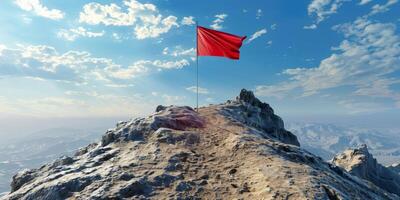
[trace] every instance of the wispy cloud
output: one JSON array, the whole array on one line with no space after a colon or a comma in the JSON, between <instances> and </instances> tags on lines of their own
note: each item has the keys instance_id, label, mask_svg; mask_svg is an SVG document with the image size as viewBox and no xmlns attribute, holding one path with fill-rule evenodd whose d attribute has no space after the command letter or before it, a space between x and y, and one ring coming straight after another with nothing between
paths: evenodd
<instances>
[{"instance_id":1,"label":"wispy cloud","mask_svg":"<svg viewBox=\"0 0 400 200\"><path fill-rule=\"evenodd\" d=\"M159 68L168 69L181 69L186 66L190 65L189 61L188 61L185 59L180 59L182 60L171 61L167 61L157 60L153 61L153 65Z\"/></svg>"},{"instance_id":2,"label":"wispy cloud","mask_svg":"<svg viewBox=\"0 0 400 200\"><path fill-rule=\"evenodd\" d=\"M198 90L199 94L209 94L209 90L205 88L199 87ZM196 93L197 93L197 87L195 86L190 86L192 87L188 87L185 89L191 92Z\"/></svg>"},{"instance_id":3,"label":"wispy cloud","mask_svg":"<svg viewBox=\"0 0 400 200\"><path fill-rule=\"evenodd\" d=\"M148 74L156 69L180 69L191 64L186 59L170 60L139 60L130 65L126 66L115 63L112 59L97 57L93 57L89 52L71 51L64 53L59 53L54 47L41 45L37 46L25 46L19 45L18 48L9 48L1 44L0 47L0 76L31 77L45 80L64 81L79 84L84 84L101 81L103 84L122 84L118 82L114 83L114 81L124 80L128 81L142 75Z\"/></svg>"},{"instance_id":4,"label":"wispy cloud","mask_svg":"<svg viewBox=\"0 0 400 200\"><path fill-rule=\"evenodd\" d=\"M163 55L167 55L171 56L176 57L190 58L191 60L195 60L196 53L196 49L194 48L185 49L180 46L176 46L172 48L166 47L162 50Z\"/></svg>"},{"instance_id":5,"label":"wispy cloud","mask_svg":"<svg viewBox=\"0 0 400 200\"><path fill-rule=\"evenodd\" d=\"M368 4L368 3L372 1L373 0L360 0L359 4L362 5Z\"/></svg>"},{"instance_id":6,"label":"wispy cloud","mask_svg":"<svg viewBox=\"0 0 400 200\"><path fill-rule=\"evenodd\" d=\"M308 29L312 30L317 28L317 25L315 24L310 24L312 25L307 25L302 28L307 29Z\"/></svg>"},{"instance_id":7,"label":"wispy cloud","mask_svg":"<svg viewBox=\"0 0 400 200\"><path fill-rule=\"evenodd\" d=\"M378 4L374 5L371 10L370 15L372 15L385 12L388 11L391 6L399 2L397 1L399 0L389 0L386 2L387 3L382 5Z\"/></svg>"},{"instance_id":8,"label":"wispy cloud","mask_svg":"<svg viewBox=\"0 0 400 200\"><path fill-rule=\"evenodd\" d=\"M256 19L260 19L262 17L263 13L261 9L257 9L256 15Z\"/></svg>"},{"instance_id":9,"label":"wispy cloud","mask_svg":"<svg viewBox=\"0 0 400 200\"><path fill-rule=\"evenodd\" d=\"M158 17L152 16L146 17L142 17L140 18L144 21L143 25L136 25L134 29L134 33L137 39L155 38L160 36L162 34L169 32L172 27L179 27L178 23L177 22L177 17L173 16L169 16L165 18L161 19L161 15L156 16Z\"/></svg>"},{"instance_id":10,"label":"wispy cloud","mask_svg":"<svg viewBox=\"0 0 400 200\"><path fill-rule=\"evenodd\" d=\"M136 85L132 84L105 84L106 87L117 88L124 88L133 87Z\"/></svg>"},{"instance_id":11,"label":"wispy cloud","mask_svg":"<svg viewBox=\"0 0 400 200\"><path fill-rule=\"evenodd\" d=\"M307 10L309 15L315 15L316 17L316 22L317 24L324 20L327 17L337 12L338 8L340 8L342 4L343 0L313 0L308 6Z\"/></svg>"},{"instance_id":12,"label":"wispy cloud","mask_svg":"<svg viewBox=\"0 0 400 200\"><path fill-rule=\"evenodd\" d=\"M223 13L221 14L219 14L215 15L215 19L216 17L215 21L214 19L211 25L209 26L214 29L219 30L223 28L222 24L228 16L227 14Z\"/></svg>"},{"instance_id":13,"label":"wispy cloud","mask_svg":"<svg viewBox=\"0 0 400 200\"><path fill-rule=\"evenodd\" d=\"M135 62L127 67L124 67L120 65L111 65L107 66L104 70L100 70L96 71L98 76L103 78L99 78L107 80L110 77L118 79L123 79L125 80L134 78L138 76L147 73L149 70L149 66L152 65L152 61L140 60Z\"/></svg>"},{"instance_id":14,"label":"wispy cloud","mask_svg":"<svg viewBox=\"0 0 400 200\"><path fill-rule=\"evenodd\" d=\"M262 29L258 31L257 31L253 34L251 35L247 43L249 43L258 38L267 33L267 29L265 28L263 29Z\"/></svg>"},{"instance_id":15,"label":"wispy cloud","mask_svg":"<svg viewBox=\"0 0 400 200\"><path fill-rule=\"evenodd\" d=\"M307 6L308 15L316 18L314 23L309 25L304 26L304 29L316 29L318 24L325 20L326 19L330 16L337 13L340 7L342 7L343 3L354 1L355 0L312 0L308 7ZM365 5L372 1L373 0L359 0L359 5ZM391 1L398 1L396 0L388 0Z\"/></svg>"},{"instance_id":16,"label":"wispy cloud","mask_svg":"<svg viewBox=\"0 0 400 200\"><path fill-rule=\"evenodd\" d=\"M54 20L58 20L64 18L64 14L65 15L61 10L55 9L50 9L43 5L40 0L15 0L16 5L17 5L23 10L32 12L37 15L43 17Z\"/></svg>"},{"instance_id":17,"label":"wispy cloud","mask_svg":"<svg viewBox=\"0 0 400 200\"><path fill-rule=\"evenodd\" d=\"M100 37L104 35L105 33L105 31L97 32L93 32L89 31L82 27L77 27L79 28L65 29L61 29L57 34L58 37L61 38L65 39L69 41L73 41L80 37L90 37L88 38L95 37Z\"/></svg>"},{"instance_id":18,"label":"wispy cloud","mask_svg":"<svg viewBox=\"0 0 400 200\"><path fill-rule=\"evenodd\" d=\"M182 21L181 19L181 24L183 25L187 25L190 26L195 24L194 18L193 16L189 16L187 17L183 17Z\"/></svg>"}]
</instances>

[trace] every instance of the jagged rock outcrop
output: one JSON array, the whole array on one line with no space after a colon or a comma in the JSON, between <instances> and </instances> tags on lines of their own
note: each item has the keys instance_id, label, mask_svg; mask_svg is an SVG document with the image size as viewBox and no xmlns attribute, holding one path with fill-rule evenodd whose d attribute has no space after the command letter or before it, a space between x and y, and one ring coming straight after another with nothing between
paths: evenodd
<instances>
[{"instance_id":1,"label":"jagged rock outcrop","mask_svg":"<svg viewBox=\"0 0 400 200\"><path fill-rule=\"evenodd\" d=\"M236 99L236 101L228 101L221 109L221 114L225 115L228 119L232 118L240 122L249 126L254 127L261 130L262 134L266 137L272 137L284 143L300 146L296 136L290 132L284 129L284 122L279 116L275 115L273 109L266 103L262 102L254 96L253 92L242 89L239 95Z\"/></svg>"},{"instance_id":2,"label":"jagged rock outcrop","mask_svg":"<svg viewBox=\"0 0 400 200\"><path fill-rule=\"evenodd\" d=\"M347 171L356 176L371 182L377 186L395 194L400 195L400 176L393 171L379 164L373 156L369 153L366 145L364 144L357 148L347 150L342 153L337 155L333 158L332 163L343 168Z\"/></svg>"},{"instance_id":3,"label":"jagged rock outcrop","mask_svg":"<svg viewBox=\"0 0 400 200\"><path fill-rule=\"evenodd\" d=\"M189 107L157 106L157 112L148 117L118 123L116 127L107 131L100 142L89 145L76 152L75 156L61 158L38 169L28 170L14 176L12 192L1 199L49 199L53 200L64 199L297 199L397 199L400 198L362 180L300 148L296 136L285 130L282 119L275 115L271 107L267 104L260 102L250 91L242 90L238 98L223 104L209 106L200 108L198 113Z\"/></svg>"}]
</instances>

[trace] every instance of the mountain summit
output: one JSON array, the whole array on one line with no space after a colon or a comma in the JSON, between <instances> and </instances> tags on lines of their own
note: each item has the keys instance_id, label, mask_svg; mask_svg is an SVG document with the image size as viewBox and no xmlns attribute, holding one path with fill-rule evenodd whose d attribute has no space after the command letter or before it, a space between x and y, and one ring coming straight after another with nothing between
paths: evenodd
<instances>
[{"instance_id":1,"label":"mountain summit","mask_svg":"<svg viewBox=\"0 0 400 200\"><path fill-rule=\"evenodd\" d=\"M200 108L198 112L187 106L158 106L155 113L145 118L139 118L117 123L116 127L107 131L99 143L94 143L77 151L73 157L63 157L43 166L38 169L25 170L15 175L12 182L12 191L1 199L178 199L333 199L398 199L398 195L392 194L341 169L302 149L295 135L285 129L282 119L276 115L271 107L257 99L251 91L242 90L236 100L229 100L225 103Z\"/></svg>"}]
</instances>

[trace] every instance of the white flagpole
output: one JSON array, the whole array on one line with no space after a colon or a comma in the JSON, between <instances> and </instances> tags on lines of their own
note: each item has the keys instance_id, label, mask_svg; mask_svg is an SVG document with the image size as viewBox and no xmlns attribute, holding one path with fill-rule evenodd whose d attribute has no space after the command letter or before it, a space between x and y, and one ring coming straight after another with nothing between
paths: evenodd
<instances>
[{"instance_id":1,"label":"white flagpole","mask_svg":"<svg viewBox=\"0 0 400 200\"><path fill-rule=\"evenodd\" d=\"M197 94L196 99L196 111L199 112L199 106L198 108L199 102L199 80L198 80L199 78L198 71L199 73L198 58L199 60L198 55L198 21L196 21L196 80L197 84L196 91Z\"/></svg>"}]
</instances>

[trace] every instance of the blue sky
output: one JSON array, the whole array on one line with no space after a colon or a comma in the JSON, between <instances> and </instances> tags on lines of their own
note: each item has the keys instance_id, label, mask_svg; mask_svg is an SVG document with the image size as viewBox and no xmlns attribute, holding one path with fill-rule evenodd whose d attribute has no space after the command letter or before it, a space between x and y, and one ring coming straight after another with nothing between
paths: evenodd
<instances>
[{"instance_id":1,"label":"blue sky","mask_svg":"<svg viewBox=\"0 0 400 200\"><path fill-rule=\"evenodd\" d=\"M199 58L200 68L200 104L220 103L237 95L241 88L251 89L263 100L271 104L278 114L291 118L306 119L317 119L323 116L353 118L358 115L372 121L383 118L393 122L399 117L400 99L400 39L398 27L400 23L400 3L396 0L316 0L302 1L282 0L260 1L195 1L175 0L137 1L133 0L115 1L108 0L98 1L6 0L0 3L0 117L78 118L85 117L127 117L149 114L160 104L195 105L195 94L192 89L195 84L195 31L194 20L199 21L200 25L248 37L241 49L241 59L237 61L222 58L204 57Z\"/></svg>"}]
</instances>

